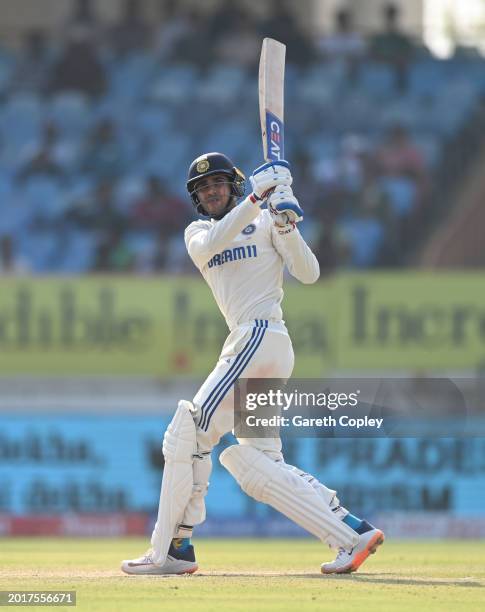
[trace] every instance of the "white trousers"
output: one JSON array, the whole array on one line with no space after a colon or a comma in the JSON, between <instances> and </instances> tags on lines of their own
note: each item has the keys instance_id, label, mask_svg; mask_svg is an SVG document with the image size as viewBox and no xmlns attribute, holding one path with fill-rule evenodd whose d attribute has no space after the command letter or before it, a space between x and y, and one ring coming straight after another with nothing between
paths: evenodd
<instances>
[{"instance_id":1,"label":"white trousers","mask_svg":"<svg viewBox=\"0 0 485 612\"><path fill-rule=\"evenodd\" d=\"M294 354L292 344L284 323L264 320L257 320L240 326L230 333L223 347L218 362L193 399L193 403L197 410L196 430L198 458L194 459L194 484L193 493L186 508L182 522L175 531L174 537L191 537L192 527L204 521L206 515L204 498L207 492L212 465L211 460L211 452L222 436L234 429L234 384L238 378L267 378L288 379L291 375L294 364ZM282 446L280 438L238 438L238 443L252 446L263 452L273 461L283 462ZM337 506L338 500L334 491L328 489L312 476L301 470L294 468L299 475L320 490L329 505Z\"/></svg>"},{"instance_id":2,"label":"white trousers","mask_svg":"<svg viewBox=\"0 0 485 612\"><path fill-rule=\"evenodd\" d=\"M286 379L290 377L294 366L294 356L292 344L285 326L282 322L274 322L263 320L257 320L249 324L240 326L230 333L224 345L217 364L192 400L198 411L197 436L199 451L210 451L219 441L222 436L234 428L234 383L239 378L279 378ZM248 443L261 450L281 454L281 440L275 439L238 439L239 443Z\"/></svg>"}]
</instances>

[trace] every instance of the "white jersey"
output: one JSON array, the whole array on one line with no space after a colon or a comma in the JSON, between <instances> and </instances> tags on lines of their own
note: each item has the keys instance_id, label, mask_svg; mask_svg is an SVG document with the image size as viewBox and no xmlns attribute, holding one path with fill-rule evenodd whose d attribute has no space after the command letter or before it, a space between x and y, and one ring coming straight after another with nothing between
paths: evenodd
<instances>
[{"instance_id":1,"label":"white jersey","mask_svg":"<svg viewBox=\"0 0 485 612\"><path fill-rule=\"evenodd\" d=\"M319 263L297 229L285 235L278 234L267 210L261 210L258 202L254 202L248 197L220 220L200 220L192 223L185 229L185 242L190 256L210 287L230 330L255 319L264 319L278 321L282 319L281 303L283 296L283 273L285 264L293 276L304 283L313 283L319 278Z\"/></svg>"}]
</instances>

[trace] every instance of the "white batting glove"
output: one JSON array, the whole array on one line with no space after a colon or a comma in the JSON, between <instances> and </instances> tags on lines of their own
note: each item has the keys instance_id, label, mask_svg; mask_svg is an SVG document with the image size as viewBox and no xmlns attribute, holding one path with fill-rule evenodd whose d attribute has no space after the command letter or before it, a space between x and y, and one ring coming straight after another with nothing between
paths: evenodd
<instances>
[{"instance_id":1,"label":"white batting glove","mask_svg":"<svg viewBox=\"0 0 485 612\"><path fill-rule=\"evenodd\" d=\"M267 204L273 222L277 229L278 233L283 234L288 233L294 230L297 223L303 219L303 212L296 197L294 195L291 187L284 185L276 188L272 194L268 197Z\"/></svg>"},{"instance_id":2,"label":"white batting glove","mask_svg":"<svg viewBox=\"0 0 485 612\"><path fill-rule=\"evenodd\" d=\"M285 185L290 186L293 180L290 171L288 162L284 160L267 162L256 169L249 178L254 196L258 199L265 199L271 190L280 185Z\"/></svg>"}]
</instances>

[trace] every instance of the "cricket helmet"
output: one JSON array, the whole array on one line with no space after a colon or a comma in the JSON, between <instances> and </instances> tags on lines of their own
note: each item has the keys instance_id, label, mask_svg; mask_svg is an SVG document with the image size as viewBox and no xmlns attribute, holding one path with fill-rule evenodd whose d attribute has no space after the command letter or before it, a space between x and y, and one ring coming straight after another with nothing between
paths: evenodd
<instances>
[{"instance_id":1,"label":"cricket helmet","mask_svg":"<svg viewBox=\"0 0 485 612\"><path fill-rule=\"evenodd\" d=\"M208 176L218 174L223 174L227 176L231 185L231 196L224 214L228 212L233 207L236 199L242 197L245 191L245 176L233 163L226 155L216 152L212 152L197 157L190 165L188 173L188 179L186 185L194 206L199 214L208 216L200 202L195 188L198 181Z\"/></svg>"}]
</instances>

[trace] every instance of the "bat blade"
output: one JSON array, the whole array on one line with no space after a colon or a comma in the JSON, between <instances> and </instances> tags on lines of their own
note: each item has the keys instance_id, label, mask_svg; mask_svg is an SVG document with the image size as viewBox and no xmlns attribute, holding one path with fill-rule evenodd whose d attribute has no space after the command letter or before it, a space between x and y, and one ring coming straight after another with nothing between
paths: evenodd
<instances>
[{"instance_id":1,"label":"bat blade","mask_svg":"<svg viewBox=\"0 0 485 612\"><path fill-rule=\"evenodd\" d=\"M259 69L259 104L264 160L269 161L284 159L284 78L286 46L278 41L270 38L264 38L262 46Z\"/></svg>"}]
</instances>

